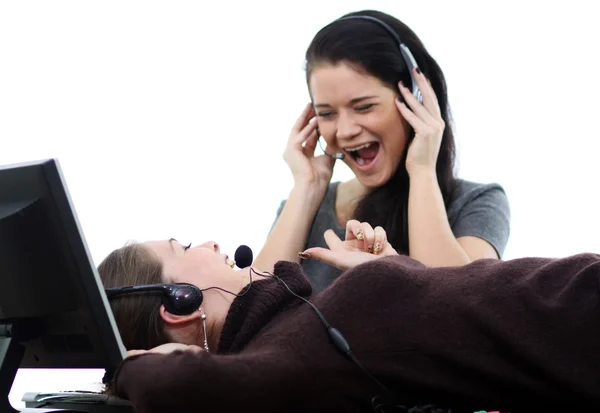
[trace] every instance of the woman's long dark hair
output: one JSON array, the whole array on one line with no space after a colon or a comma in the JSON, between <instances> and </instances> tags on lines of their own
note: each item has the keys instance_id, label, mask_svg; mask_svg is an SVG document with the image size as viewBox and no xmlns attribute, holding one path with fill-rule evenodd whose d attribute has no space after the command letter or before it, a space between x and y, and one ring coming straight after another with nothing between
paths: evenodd
<instances>
[{"instance_id":1,"label":"woman's long dark hair","mask_svg":"<svg viewBox=\"0 0 600 413\"><path fill-rule=\"evenodd\" d=\"M336 20L319 31L306 51L306 66L307 84L314 68L323 64L337 64L341 62L347 62L360 68L369 74L379 79L399 93L397 85L401 79L406 86L411 84L409 73L396 41L383 27L372 21L358 19ZM411 51L420 69L429 80L436 94L445 126L436 167L437 178L446 207L455 187L456 179L454 173L455 147L450 110L448 103L445 78L437 63L429 54L422 43L412 30L396 18L378 11L366 10L345 15L344 17L355 15L371 16L383 21L397 33L402 41ZM400 254L409 254L408 228L408 198L410 181L406 168L406 156L408 148L415 134L411 132L401 163L390 180L382 186L372 191L361 200L354 212L354 219L367 222L373 226L382 226L386 231L390 242Z\"/></svg>"}]
</instances>

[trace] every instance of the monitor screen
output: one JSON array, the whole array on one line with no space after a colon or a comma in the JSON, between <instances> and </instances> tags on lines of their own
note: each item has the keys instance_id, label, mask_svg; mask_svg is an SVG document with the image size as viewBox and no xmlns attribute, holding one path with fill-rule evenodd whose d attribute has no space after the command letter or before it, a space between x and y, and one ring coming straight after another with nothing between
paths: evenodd
<instances>
[{"instance_id":1,"label":"monitor screen","mask_svg":"<svg viewBox=\"0 0 600 413\"><path fill-rule=\"evenodd\" d=\"M92 260L57 159L51 159L23 164L0 166L0 336L3 330L25 347L25 353L19 368L115 368L122 360L126 353L99 276Z\"/></svg>"}]
</instances>

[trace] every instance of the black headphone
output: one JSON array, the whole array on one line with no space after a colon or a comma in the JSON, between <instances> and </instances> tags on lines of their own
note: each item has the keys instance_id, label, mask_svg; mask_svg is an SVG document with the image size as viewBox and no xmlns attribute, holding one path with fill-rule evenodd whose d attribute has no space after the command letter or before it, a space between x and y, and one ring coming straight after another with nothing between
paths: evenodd
<instances>
[{"instance_id":1,"label":"black headphone","mask_svg":"<svg viewBox=\"0 0 600 413\"><path fill-rule=\"evenodd\" d=\"M413 70L418 67L415 59L410 50L402 41L399 36L388 24L377 18L369 16L358 15L356 16L351 16L343 17L337 20L359 19L371 21L377 23L387 31L395 40L398 46L402 56L408 69L411 80L411 90L413 95L417 98L420 103L422 103L422 95L413 74Z\"/></svg>"},{"instance_id":2,"label":"black headphone","mask_svg":"<svg viewBox=\"0 0 600 413\"><path fill-rule=\"evenodd\" d=\"M250 281L247 288L242 293L237 294L222 288L214 286L201 289L193 284L185 283L138 285L133 285L115 288L106 288L105 291L109 299L122 295L137 293L144 293L153 292L161 294L161 302L170 313L176 315L188 315L199 309L203 301L203 291L214 289L220 290L237 297L243 296L251 289L252 283L252 268L250 268Z\"/></svg>"},{"instance_id":3,"label":"black headphone","mask_svg":"<svg viewBox=\"0 0 600 413\"><path fill-rule=\"evenodd\" d=\"M408 69L411 82L411 92L421 104L422 102L422 95L413 74L413 70L418 67L415 59L410 50L402 41L399 36L388 24L377 18L363 15L358 15L352 16L343 17L335 21L338 21L352 19L358 19L371 21L383 27L395 40L398 46L404 61ZM344 160L345 156L343 153L330 154L325 151L321 143L320 136L318 136L318 142L320 147L324 154L334 159ZM317 127L317 134L320 135L318 129Z\"/></svg>"},{"instance_id":4,"label":"black headphone","mask_svg":"<svg viewBox=\"0 0 600 413\"><path fill-rule=\"evenodd\" d=\"M174 284L165 284L137 285L114 288L109 288L105 289L108 299L121 295L146 292L155 292L161 294L161 302L169 313L176 315L188 315L199 309L203 301L203 294L201 289L194 285L185 283L178 283Z\"/></svg>"}]
</instances>

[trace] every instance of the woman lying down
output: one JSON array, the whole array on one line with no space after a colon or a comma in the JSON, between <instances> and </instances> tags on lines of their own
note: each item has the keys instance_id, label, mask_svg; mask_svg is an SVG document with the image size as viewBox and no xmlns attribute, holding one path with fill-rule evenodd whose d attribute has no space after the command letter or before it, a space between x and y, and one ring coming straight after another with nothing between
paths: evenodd
<instances>
[{"instance_id":1,"label":"woman lying down","mask_svg":"<svg viewBox=\"0 0 600 413\"><path fill-rule=\"evenodd\" d=\"M319 294L311 295L311 287L297 263L277 262L272 275L247 268L237 272L213 241L192 248L171 240L128 245L111 253L98 267L103 282L109 290L113 312L129 355L115 372L110 391L131 401L137 413L198 411L239 412L391 412L429 405L452 408L452 412L483 410L559 412L600 409L600 255L582 254L560 259L527 258L508 261L480 260L463 267L428 268L405 256L398 256L379 227L373 232L383 247L377 255L366 252L364 237L355 236L369 225L350 220L344 242L328 231L325 236L330 249L310 249L304 252L304 259L319 259L347 270L335 283ZM185 283L155 287L155 292L113 290L119 286Z\"/></svg>"}]
</instances>

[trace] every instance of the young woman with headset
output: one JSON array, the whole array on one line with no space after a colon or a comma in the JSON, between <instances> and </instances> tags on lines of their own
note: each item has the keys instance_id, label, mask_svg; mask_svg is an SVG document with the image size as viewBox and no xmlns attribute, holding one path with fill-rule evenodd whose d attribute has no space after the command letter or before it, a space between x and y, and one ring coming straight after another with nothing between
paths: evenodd
<instances>
[{"instance_id":1,"label":"young woman with headset","mask_svg":"<svg viewBox=\"0 0 600 413\"><path fill-rule=\"evenodd\" d=\"M455 147L445 80L441 69L412 30L392 16L376 11L362 11L346 15L323 28L312 41L306 53L306 77L311 99L291 131L284 156L294 177L294 186L287 200L283 202L265 245L254 263L255 267L270 270L279 259L300 262L299 252L311 247L325 247L324 231L330 228L343 239L347 220L352 219L368 223L351 229L357 236L366 238L367 250L377 254L381 249L380 233L383 228L399 253L407 255L430 267L463 265L481 258L501 258L508 240L510 223L509 203L503 188L497 184L483 184L457 179L454 174ZM308 260L301 262L316 290L322 290L341 274L339 270L325 263ZM356 176L351 181L330 183L335 160L343 160ZM322 135L327 145L324 155L314 155Z\"/></svg>"},{"instance_id":2,"label":"young woman with headset","mask_svg":"<svg viewBox=\"0 0 600 413\"><path fill-rule=\"evenodd\" d=\"M585 254L559 259L527 258L509 261L485 259L463 266L431 268L403 255L398 255L383 234L381 251L377 254L365 252L365 239L357 240L350 229L361 222L348 221L348 238L343 241L329 232L329 249L309 248L311 256L328 262L345 271L330 287L314 294L298 263L279 261L271 273L257 272L251 266L236 272L231 261L213 241L194 247L171 240L132 244L114 251L98 266L121 337L130 354L114 373L110 391L131 401L137 413L177 411L289 413L336 412L471 413L475 411L550 412L597 411L600 407L600 293L600 255Z\"/></svg>"}]
</instances>

